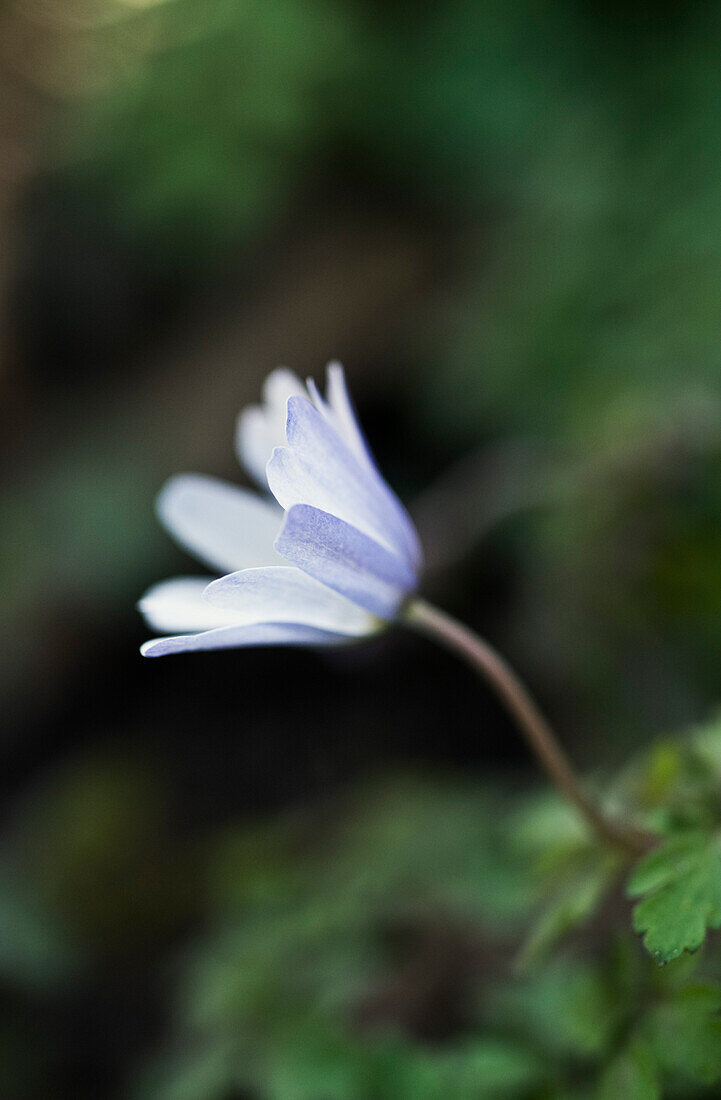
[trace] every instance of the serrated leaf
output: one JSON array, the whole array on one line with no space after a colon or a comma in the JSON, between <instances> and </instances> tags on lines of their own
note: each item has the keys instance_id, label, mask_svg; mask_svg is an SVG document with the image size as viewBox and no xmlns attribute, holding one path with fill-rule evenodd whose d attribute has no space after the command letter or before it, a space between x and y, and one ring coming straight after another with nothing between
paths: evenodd
<instances>
[{"instance_id":1,"label":"serrated leaf","mask_svg":"<svg viewBox=\"0 0 721 1100\"><path fill-rule=\"evenodd\" d=\"M639 862L628 883L628 895L641 898L633 910L633 929L642 934L645 947L659 963L666 963L687 951L694 951L703 943L708 928L721 927L721 846L718 838L702 832L690 832L671 837Z\"/></svg>"},{"instance_id":2,"label":"serrated leaf","mask_svg":"<svg viewBox=\"0 0 721 1100\"><path fill-rule=\"evenodd\" d=\"M646 1021L644 1030L649 1043L660 1065L668 1072L706 1084L712 1084L721 1080L721 1017L718 1013L721 1008L721 987L709 983L686 987L667 1000L653 1008Z\"/></svg>"},{"instance_id":3,"label":"serrated leaf","mask_svg":"<svg viewBox=\"0 0 721 1100\"><path fill-rule=\"evenodd\" d=\"M602 1074L598 1087L595 1100L658 1100L661 1096L657 1062L649 1045L638 1040L633 1042L614 1059Z\"/></svg>"}]
</instances>

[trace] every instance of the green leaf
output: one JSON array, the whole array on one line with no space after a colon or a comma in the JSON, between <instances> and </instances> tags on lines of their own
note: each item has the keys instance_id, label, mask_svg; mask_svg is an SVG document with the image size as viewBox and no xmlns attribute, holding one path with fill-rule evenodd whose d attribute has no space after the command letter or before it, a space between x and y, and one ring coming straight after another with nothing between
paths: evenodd
<instances>
[{"instance_id":1,"label":"green leaf","mask_svg":"<svg viewBox=\"0 0 721 1100\"><path fill-rule=\"evenodd\" d=\"M656 1059L648 1044L636 1039L613 1060L602 1074L596 1095L596 1100L659 1100L661 1093Z\"/></svg>"},{"instance_id":2,"label":"green leaf","mask_svg":"<svg viewBox=\"0 0 721 1100\"><path fill-rule=\"evenodd\" d=\"M666 963L687 951L694 951L704 942L707 929L721 927L721 848L718 837L695 831L671 837L638 863L628 883L628 895L641 898L633 910L633 928L642 934L645 947L660 964Z\"/></svg>"},{"instance_id":3,"label":"green leaf","mask_svg":"<svg viewBox=\"0 0 721 1100\"><path fill-rule=\"evenodd\" d=\"M659 1063L667 1072L707 1084L721 1081L721 1018L718 1014L721 1007L721 987L710 984L699 984L686 987L651 1010L645 1023L645 1032L649 1043Z\"/></svg>"},{"instance_id":4,"label":"green leaf","mask_svg":"<svg viewBox=\"0 0 721 1100\"><path fill-rule=\"evenodd\" d=\"M616 872L617 863L604 862L599 855L595 866L584 867L556 896L541 914L526 940L518 956L517 965L521 970L545 960L555 946L564 936L593 915L610 885Z\"/></svg>"},{"instance_id":5,"label":"green leaf","mask_svg":"<svg viewBox=\"0 0 721 1100\"><path fill-rule=\"evenodd\" d=\"M525 1035L546 1052L577 1058L598 1057L606 1052L625 1009L617 1000L605 969L570 959L556 958L547 966L533 972L523 981L498 984L489 998L488 1026L502 1026Z\"/></svg>"},{"instance_id":6,"label":"green leaf","mask_svg":"<svg viewBox=\"0 0 721 1100\"><path fill-rule=\"evenodd\" d=\"M446 1063L454 1072L452 1077L449 1073L448 1082L457 1097L476 1097L480 1095L488 1097L517 1096L538 1082L542 1069L539 1060L518 1044L499 1039L479 1039L463 1048L452 1050L446 1055Z\"/></svg>"}]
</instances>

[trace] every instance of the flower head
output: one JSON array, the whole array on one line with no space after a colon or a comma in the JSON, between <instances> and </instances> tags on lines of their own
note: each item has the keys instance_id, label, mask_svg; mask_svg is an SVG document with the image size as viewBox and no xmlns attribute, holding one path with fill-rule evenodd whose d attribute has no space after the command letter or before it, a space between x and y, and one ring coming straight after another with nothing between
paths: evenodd
<instances>
[{"instance_id":1,"label":"flower head","mask_svg":"<svg viewBox=\"0 0 721 1100\"><path fill-rule=\"evenodd\" d=\"M236 445L239 459L264 491L265 496L200 475L181 475L169 480L158 498L158 515L175 539L222 577L213 580L197 577L176 578L152 587L138 604L151 628L170 635L145 643L141 651L148 656L195 650L271 644L337 644L374 633L394 618L403 601L416 589L423 557L416 531L403 506L379 473L353 411L341 365L333 363L328 367L325 399L310 379L305 387L291 371L280 367L266 379L262 404L245 409L239 416Z\"/></svg>"}]
</instances>

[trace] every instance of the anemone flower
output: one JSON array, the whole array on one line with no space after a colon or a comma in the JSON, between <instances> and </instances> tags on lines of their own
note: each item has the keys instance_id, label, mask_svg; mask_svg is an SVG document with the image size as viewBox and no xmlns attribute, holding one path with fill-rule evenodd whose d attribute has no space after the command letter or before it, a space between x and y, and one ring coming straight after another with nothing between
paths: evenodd
<instances>
[{"instance_id":1,"label":"anemone flower","mask_svg":"<svg viewBox=\"0 0 721 1100\"><path fill-rule=\"evenodd\" d=\"M262 490L258 493L199 475L177 475L166 484L158 499L159 518L181 544L213 570L217 578L179 577L154 586L138 605L152 628L168 635L143 644L144 656L261 645L337 645L368 637L398 619L435 639L455 652L487 680L507 706L547 774L600 837L631 852L645 851L653 840L633 825L610 817L587 795L564 751L523 684L494 648L459 622L416 596L422 562L420 542L409 516L379 472L355 416L340 364L329 364L325 398L310 379L306 385L284 367L273 372L265 382L262 404L244 410L239 417L236 444L239 459Z\"/></svg>"},{"instance_id":2,"label":"anemone flower","mask_svg":"<svg viewBox=\"0 0 721 1100\"><path fill-rule=\"evenodd\" d=\"M417 587L422 558L419 540L408 514L380 474L356 418L340 364L328 366L325 399L311 380L304 386L292 372L281 367L266 378L262 404L245 409L239 416L236 443L238 458L263 491L263 495L204 476L182 475L171 478L160 494L157 507L160 519L176 540L220 577L174 577L150 589L138 604L151 628L168 635L145 643L142 654L153 656L197 650L275 644L334 645L369 636L394 619L405 600Z\"/></svg>"}]
</instances>

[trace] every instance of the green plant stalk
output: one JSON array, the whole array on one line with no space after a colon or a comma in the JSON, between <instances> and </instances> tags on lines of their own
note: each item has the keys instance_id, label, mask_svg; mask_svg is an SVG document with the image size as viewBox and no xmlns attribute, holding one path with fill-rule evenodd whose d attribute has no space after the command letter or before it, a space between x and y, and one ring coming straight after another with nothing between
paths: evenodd
<instances>
[{"instance_id":1,"label":"green plant stalk","mask_svg":"<svg viewBox=\"0 0 721 1100\"><path fill-rule=\"evenodd\" d=\"M610 844L635 856L647 852L657 839L631 823L608 816L586 791L571 762L528 690L504 659L492 646L454 618L419 597L408 602L402 614L405 623L442 644L464 660L491 686L508 710L543 769L559 791L567 798L597 835Z\"/></svg>"}]
</instances>

